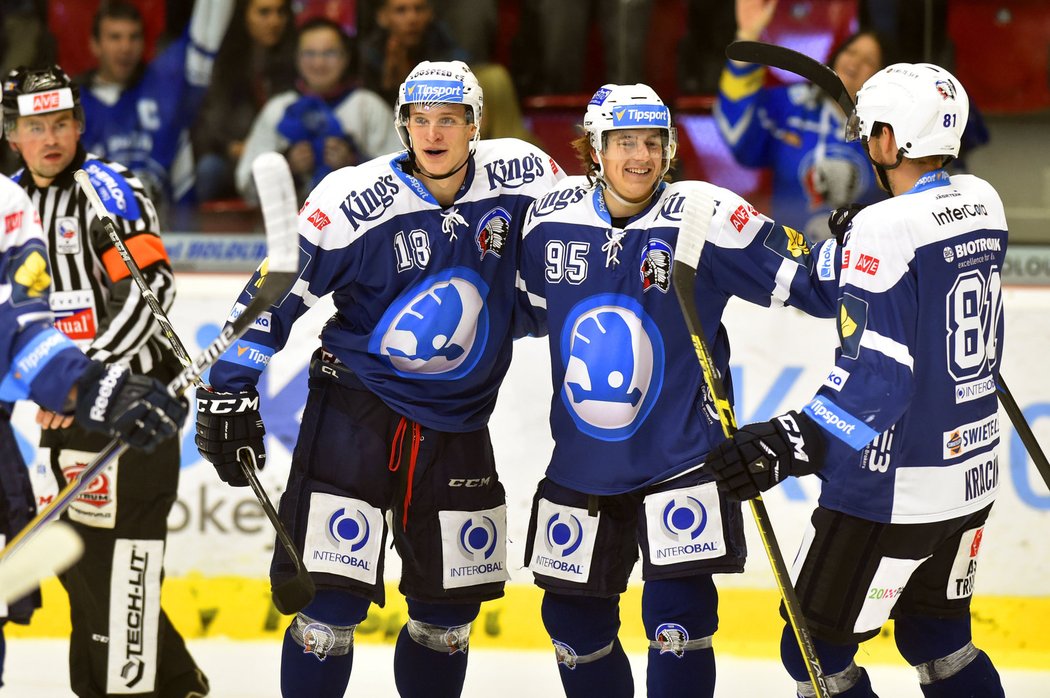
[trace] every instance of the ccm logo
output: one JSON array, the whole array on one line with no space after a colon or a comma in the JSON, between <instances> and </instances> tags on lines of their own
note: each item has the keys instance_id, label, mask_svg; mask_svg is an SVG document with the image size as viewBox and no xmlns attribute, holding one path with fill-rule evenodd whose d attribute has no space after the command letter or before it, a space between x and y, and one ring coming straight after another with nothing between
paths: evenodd
<instances>
[{"instance_id":1,"label":"ccm logo","mask_svg":"<svg viewBox=\"0 0 1050 698\"><path fill-rule=\"evenodd\" d=\"M470 479L458 478L451 479L447 482L449 487L466 487L471 488L488 486L491 482L491 477L487 477L483 478L468 478Z\"/></svg>"},{"instance_id":2,"label":"ccm logo","mask_svg":"<svg viewBox=\"0 0 1050 698\"><path fill-rule=\"evenodd\" d=\"M198 401L198 409L203 409L206 413L213 414L222 414L241 413L251 410L258 410L259 404L259 399L257 395L255 396L243 396L227 398L210 398Z\"/></svg>"}]
</instances>

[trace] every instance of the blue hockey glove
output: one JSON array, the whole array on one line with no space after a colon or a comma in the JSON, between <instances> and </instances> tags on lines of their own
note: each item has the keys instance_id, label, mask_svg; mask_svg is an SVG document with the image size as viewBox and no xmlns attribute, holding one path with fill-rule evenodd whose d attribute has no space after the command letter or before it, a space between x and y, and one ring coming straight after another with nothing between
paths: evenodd
<instances>
[{"instance_id":1,"label":"blue hockey glove","mask_svg":"<svg viewBox=\"0 0 1050 698\"><path fill-rule=\"evenodd\" d=\"M818 472L823 465L825 447L820 429L805 415L792 411L768 421L741 427L734 436L713 448L706 459L705 466L718 483L719 488L732 499L743 500L752 499L790 476L800 476Z\"/></svg>"},{"instance_id":2,"label":"blue hockey glove","mask_svg":"<svg viewBox=\"0 0 1050 698\"><path fill-rule=\"evenodd\" d=\"M187 406L183 400L170 394L165 386L154 378L130 373L127 367L117 364L108 365L93 360L77 381L77 399L75 407L75 419L83 428L121 438L131 447L151 452L159 444L177 433L187 414Z\"/></svg>"},{"instance_id":3,"label":"blue hockey glove","mask_svg":"<svg viewBox=\"0 0 1050 698\"><path fill-rule=\"evenodd\" d=\"M258 471L264 468L266 456L263 438L265 429L259 410L259 396L254 388L236 393L217 393L204 388L198 388L197 393L196 445L203 458L212 463L221 479L232 486L243 487L249 485L238 458L246 458Z\"/></svg>"}]
</instances>

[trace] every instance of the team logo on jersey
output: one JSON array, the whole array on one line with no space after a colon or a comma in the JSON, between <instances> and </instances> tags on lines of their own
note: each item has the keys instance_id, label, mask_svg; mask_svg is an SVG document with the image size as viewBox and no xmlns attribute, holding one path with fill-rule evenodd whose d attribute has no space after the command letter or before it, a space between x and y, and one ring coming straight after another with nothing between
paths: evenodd
<instances>
[{"instance_id":1,"label":"team logo on jersey","mask_svg":"<svg viewBox=\"0 0 1050 698\"><path fill-rule=\"evenodd\" d=\"M655 323L635 299L618 294L600 294L581 301L569 312L560 342L565 372L561 394L562 401L580 431L602 441L618 441L628 438L640 428L658 398L662 384L665 358L662 339Z\"/></svg>"},{"instance_id":2,"label":"team logo on jersey","mask_svg":"<svg viewBox=\"0 0 1050 698\"><path fill-rule=\"evenodd\" d=\"M21 260L16 258L12 265L16 270L13 276L14 286L12 290L12 302L16 304L29 300L40 298L49 289L51 282L46 259L38 249L30 249L24 253Z\"/></svg>"},{"instance_id":3,"label":"team logo on jersey","mask_svg":"<svg viewBox=\"0 0 1050 698\"><path fill-rule=\"evenodd\" d=\"M671 653L680 658L684 655L687 644L689 641L689 635L685 628L681 625L676 623L662 623L657 628L655 634L655 641L659 648L659 654Z\"/></svg>"},{"instance_id":4,"label":"team logo on jersey","mask_svg":"<svg viewBox=\"0 0 1050 698\"><path fill-rule=\"evenodd\" d=\"M79 224L75 217L58 217L55 221L55 251L60 254L64 254L68 255L79 254L81 250Z\"/></svg>"},{"instance_id":5,"label":"team logo on jersey","mask_svg":"<svg viewBox=\"0 0 1050 698\"><path fill-rule=\"evenodd\" d=\"M479 223L474 237L476 245L481 254L481 259L485 258L486 254L492 253L495 257L500 258L508 241L511 217L509 213L503 208L495 208L484 215Z\"/></svg>"},{"instance_id":6,"label":"team logo on jersey","mask_svg":"<svg viewBox=\"0 0 1050 698\"><path fill-rule=\"evenodd\" d=\"M850 294L845 293L840 300L838 332L843 356L854 359L858 358L861 338L866 327L867 313L867 302Z\"/></svg>"},{"instance_id":7,"label":"team logo on jersey","mask_svg":"<svg viewBox=\"0 0 1050 698\"><path fill-rule=\"evenodd\" d=\"M404 292L389 307L380 320L369 341L369 351L383 357L398 375L424 379L451 380L460 378L472 370L484 352L487 344L490 320L486 303L490 287L476 272L464 267L455 267L426 278Z\"/></svg>"},{"instance_id":8,"label":"team logo on jersey","mask_svg":"<svg viewBox=\"0 0 1050 698\"><path fill-rule=\"evenodd\" d=\"M954 83L949 80L938 80L935 84L935 88L941 96L943 100L955 100L956 98L957 91Z\"/></svg>"},{"instance_id":9,"label":"team logo on jersey","mask_svg":"<svg viewBox=\"0 0 1050 698\"><path fill-rule=\"evenodd\" d=\"M810 254L810 249L804 235L791 227L777 225L772 227L764 242L766 247L786 259L793 261L797 261L799 257Z\"/></svg>"},{"instance_id":10,"label":"team logo on jersey","mask_svg":"<svg viewBox=\"0 0 1050 698\"><path fill-rule=\"evenodd\" d=\"M649 240L642 251L639 269L644 293L654 288L664 293L669 292L673 255L672 249L669 244L662 240L654 238Z\"/></svg>"}]
</instances>

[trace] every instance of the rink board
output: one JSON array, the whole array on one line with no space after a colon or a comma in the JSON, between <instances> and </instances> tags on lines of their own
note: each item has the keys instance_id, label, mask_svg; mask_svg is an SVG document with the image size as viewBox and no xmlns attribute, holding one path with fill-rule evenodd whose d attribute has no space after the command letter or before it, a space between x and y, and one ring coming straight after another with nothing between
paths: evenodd
<instances>
[{"instance_id":1,"label":"rink board","mask_svg":"<svg viewBox=\"0 0 1050 698\"><path fill-rule=\"evenodd\" d=\"M249 490L225 487L194 449L191 429L184 431L183 464L178 500L169 519L165 600L172 619L189 634L256 638L279 633L283 623L269 603L265 579L274 536ZM976 639L997 658L1021 666L1037 666L1035 657L1050 657L1050 641L1044 631L1050 621L1050 497L1005 415L1001 412L1000 493L984 533L974 610ZM500 477L507 491L510 585L506 599L486 605L475 629L479 642L511 647L547 647L538 612L538 594L522 564L530 501L552 447L546 419L551 393L546 340L523 340L515 345L515 357L491 424ZM804 404L828 374L836 340L834 322L810 319L790 309L773 311L733 301L724 319L732 342L738 423L762 420ZM298 322L286 349L272 359L259 386L267 432L268 467L260 476L275 502L282 491L305 397L306 363L331 306L323 301ZM1005 291L1007 343L1002 372L1040 441L1050 447L1050 373L1045 368L1050 288L1009 286ZM719 577L722 623L717 639L719 648L749 656L774 656L780 629L772 577L756 532L748 520L750 556L745 574ZM215 336L247 275L182 273L172 323L193 355ZM818 484L814 476L787 482L764 496L785 557L791 558L817 498ZM38 436L31 405L19 404L14 421L42 503L56 490L42 456L33 448ZM28 628L9 627L15 635L60 635L67 631L57 583L46 586L49 603ZM393 587L390 606L372 616L358 632L363 641L389 636L404 618ZM632 588L624 602L624 642L643 642L637 611L638 588ZM895 656L891 642L884 638L871 644L871 652ZM396 580L400 570L393 552L388 555L387 580Z\"/></svg>"}]
</instances>

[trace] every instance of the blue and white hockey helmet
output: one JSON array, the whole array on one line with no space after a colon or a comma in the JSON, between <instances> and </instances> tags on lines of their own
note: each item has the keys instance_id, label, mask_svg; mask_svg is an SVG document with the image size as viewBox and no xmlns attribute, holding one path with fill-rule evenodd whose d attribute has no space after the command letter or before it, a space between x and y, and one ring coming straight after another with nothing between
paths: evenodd
<instances>
[{"instance_id":1,"label":"blue and white hockey helmet","mask_svg":"<svg viewBox=\"0 0 1050 698\"><path fill-rule=\"evenodd\" d=\"M866 81L857 94L857 105L846 126L846 139L850 141L869 138L876 122L891 125L902 154L909 158L936 156L957 157L969 113L969 99L959 80L942 67L926 63L897 63L882 69Z\"/></svg>"},{"instance_id":2,"label":"blue and white hockey helmet","mask_svg":"<svg viewBox=\"0 0 1050 698\"><path fill-rule=\"evenodd\" d=\"M483 105L482 89L475 75L463 61L423 61L412 70L400 86L394 112L396 128L404 148L411 149L411 143L407 125L410 104L430 105L435 104L465 104L467 122L477 126L472 143L471 151L479 140Z\"/></svg>"},{"instance_id":3,"label":"blue and white hockey helmet","mask_svg":"<svg viewBox=\"0 0 1050 698\"><path fill-rule=\"evenodd\" d=\"M604 136L608 131L620 129L656 128L667 131L667 160L673 159L677 146L677 134L672 122L669 109L650 86L641 83L632 85L605 84L594 94L587 107L584 119L584 130L588 134L591 146L600 155L604 149Z\"/></svg>"}]
</instances>

